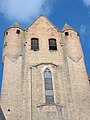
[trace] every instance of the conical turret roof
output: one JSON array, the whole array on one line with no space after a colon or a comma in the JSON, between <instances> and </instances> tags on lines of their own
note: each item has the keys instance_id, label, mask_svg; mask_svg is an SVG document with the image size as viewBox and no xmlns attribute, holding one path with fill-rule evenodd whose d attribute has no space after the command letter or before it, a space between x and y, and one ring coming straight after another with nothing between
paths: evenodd
<instances>
[{"instance_id":1,"label":"conical turret roof","mask_svg":"<svg viewBox=\"0 0 90 120\"><path fill-rule=\"evenodd\" d=\"M62 30L70 30L68 29L75 30L73 28L66 23L65 24Z\"/></svg>"},{"instance_id":2,"label":"conical turret roof","mask_svg":"<svg viewBox=\"0 0 90 120\"><path fill-rule=\"evenodd\" d=\"M20 25L19 26L18 22L16 22L9 27L11 28L18 28L22 29Z\"/></svg>"},{"instance_id":3,"label":"conical turret roof","mask_svg":"<svg viewBox=\"0 0 90 120\"><path fill-rule=\"evenodd\" d=\"M7 29L6 30L4 33L11 28L18 28L23 30L23 28L17 23L19 22L16 22L13 24Z\"/></svg>"}]
</instances>

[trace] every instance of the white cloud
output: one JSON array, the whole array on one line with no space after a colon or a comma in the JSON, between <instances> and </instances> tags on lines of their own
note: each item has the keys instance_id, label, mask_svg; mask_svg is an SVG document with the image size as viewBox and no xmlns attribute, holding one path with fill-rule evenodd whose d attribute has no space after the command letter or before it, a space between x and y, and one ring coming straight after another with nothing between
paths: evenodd
<instances>
[{"instance_id":1,"label":"white cloud","mask_svg":"<svg viewBox=\"0 0 90 120\"><path fill-rule=\"evenodd\" d=\"M49 13L51 9L47 9L52 7L51 6L49 3L50 3L49 0L0 0L0 13L4 15L6 17L11 20L16 20L20 22L30 21L30 19L32 19L37 16L42 12L46 13L47 14Z\"/></svg>"},{"instance_id":2,"label":"white cloud","mask_svg":"<svg viewBox=\"0 0 90 120\"><path fill-rule=\"evenodd\" d=\"M83 1L86 6L90 6L90 0L83 0Z\"/></svg>"},{"instance_id":3,"label":"white cloud","mask_svg":"<svg viewBox=\"0 0 90 120\"><path fill-rule=\"evenodd\" d=\"M86 25L81 25L80 28L80 32L81 34L85 34L87 27Z\"/></svg>"},{"instance_id":4,"label":"white cloud","mask_svg":"<svg viewBox=\"0 0 90 120\"><path fill-rule=\"evenodd\" d=\"M87 24L82 24L80 27L80 34L86 36L90 34L90 26Z\"/></svg>"}]
</instances>

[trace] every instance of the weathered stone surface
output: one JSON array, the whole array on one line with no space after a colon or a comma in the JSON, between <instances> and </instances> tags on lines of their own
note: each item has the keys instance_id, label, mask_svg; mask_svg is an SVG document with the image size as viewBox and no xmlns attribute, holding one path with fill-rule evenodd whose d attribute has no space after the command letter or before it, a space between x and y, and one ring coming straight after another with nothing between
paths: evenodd
<instances>
[{"instance_id":1,"label":"weathered stone surface","mask_svg":"<svg viewBox=\"0 0 90 120\"><path fill-rule=\"evenodd\" d=\"M59 31L45 16L41 15L30 27L26 30L25 31L20 28L16 26L11 27L7 30L9 35L5 35L5 42L7 42L7 46L3 49L3 61L4 65L3 78L2 87L1 100L1 104L2 110L6 119L7 120L89 120L90 118L90 88L87 75L85 66L83 53L80 42L78 34L74 29L71 29L67 24L62 31ZM52 104L47 104L45 98L45 89L44 72L47 67L51 72L52 76L54 103ZM38 38L39 40L39 49L40 50L36 51L31 50L31 38ZM57 50L49 50L49 41L47 41L51 38L57 39L56 40L57 46ZM69 36L65 36L65 32L68 32ZM20 34L15 33L18 30L20 30Z\"/></svg>"}]
</instances>

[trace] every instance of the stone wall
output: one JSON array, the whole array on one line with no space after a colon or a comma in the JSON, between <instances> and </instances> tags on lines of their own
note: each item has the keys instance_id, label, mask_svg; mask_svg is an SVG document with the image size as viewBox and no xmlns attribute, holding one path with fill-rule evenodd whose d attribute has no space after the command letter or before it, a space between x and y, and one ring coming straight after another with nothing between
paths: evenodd
<instances>
[{"instance_id":1,"label":"stone wall","mask_svg":"<svg viewBox=\"0 0 90 120\"><path fill-rule=\"evenodd\" d=\"M1 107L7 120L38 120L36 119L43 120L89 120L90 116L90 103L89 84L86 71L83 54L80 42L78 35L76 31L70 28L63 31L59 31L45 16L41 15L30 27L25 30L21 30L23 29L17 27L8 29L9 34L5 36L5 40L7 44L3 51L3 60L4 66L3 79L2 88L1 103ZM44 72L47 67L51 72L52 74L53 91L54 99L54 103L50 104L47 104L45 98L45 89ZM31 50L31 38L38 38L39 42L39 50L35 51ZM49 50L49 39L52 38L56 39L57 46L57 50ZM16 31L18 29L20 30L20 34L16 35ZM65 32L67 32L70 34L67 36L65 36Z\"/></svg>"}]
</instances>

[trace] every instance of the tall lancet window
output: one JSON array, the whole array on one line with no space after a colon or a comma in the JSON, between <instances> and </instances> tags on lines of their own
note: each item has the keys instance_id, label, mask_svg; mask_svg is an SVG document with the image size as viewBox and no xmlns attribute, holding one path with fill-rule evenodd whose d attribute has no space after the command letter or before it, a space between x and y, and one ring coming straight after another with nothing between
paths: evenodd
<instances>
[{"instance_id":1,"label":"tall lancet window","mask_svg":"<svg viewBox=\"0 0 90 120\"><path fill-rule=\"evenodd\" d=\"M46 103L48 103L49 104L54 102L53 89L52 80L52 76L51 72L47 67L47 70L46 68L44 72L45 86L45 95Z\"/></svg>"}]
</instances>

